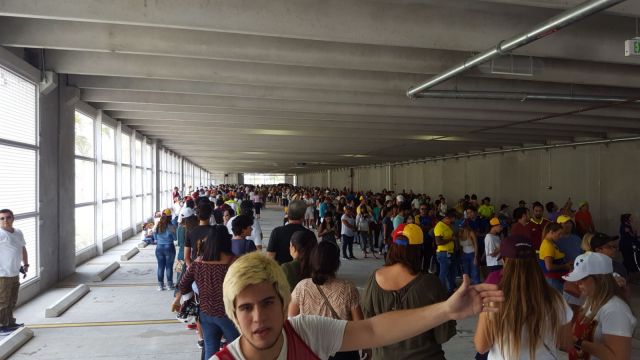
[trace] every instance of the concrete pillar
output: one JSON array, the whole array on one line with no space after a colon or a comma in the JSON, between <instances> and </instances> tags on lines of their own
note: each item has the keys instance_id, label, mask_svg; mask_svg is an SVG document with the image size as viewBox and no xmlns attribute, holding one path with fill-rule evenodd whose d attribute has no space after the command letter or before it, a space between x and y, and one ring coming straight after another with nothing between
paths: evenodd
<instances>
[{"instance_id":1,"label":"concrete pillar","mask_svg":"<svg viewBox=\"0 0 640 360\"><path fill-rule=\"evenodd\" d=\"M244 185L245 181L244 180L244 173L238 173L237 176L237 184L242 185Z\"/></svg>"},{"instance_id":2,"label":"concrete pillar","mask_svg":"<svg viewBox=\"0 0 640 360\"><path fill-rule=\"evenodd\" d=\"M61 86L59 100L58 158L58 195L59 247L57 260L59 264L58 273L58 279L64 279L75 272L75 163L74 159L75 151L75 105L79 98L79 89ZM65 85L66 79L61 75L59 83ZM46 242L41 240L41 244Z\"/></svg>"}]
</instances>

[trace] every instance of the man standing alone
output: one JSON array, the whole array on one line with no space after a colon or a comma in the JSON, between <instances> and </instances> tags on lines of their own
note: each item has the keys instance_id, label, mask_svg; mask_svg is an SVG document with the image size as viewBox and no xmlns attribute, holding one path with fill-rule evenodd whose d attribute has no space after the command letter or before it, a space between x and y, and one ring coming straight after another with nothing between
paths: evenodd
<instances>
[{"instance_id":1,"label":"man standing alone","mask_svg":"<svg viewBox=\"0 0 640 360\"><path fill-rule=\"evenodd\" d=\"M24 325L22 324L17 324L15 318L13 318L13 311L17 302L20 283L19 284L20 262L26 274L29 268L27 252L25 246L26 244L22 233L20 230L13 228L14 217L12 211L8 209L2 209L0 212L0 335L7 335Z\"/></svg>"}]
</instances>

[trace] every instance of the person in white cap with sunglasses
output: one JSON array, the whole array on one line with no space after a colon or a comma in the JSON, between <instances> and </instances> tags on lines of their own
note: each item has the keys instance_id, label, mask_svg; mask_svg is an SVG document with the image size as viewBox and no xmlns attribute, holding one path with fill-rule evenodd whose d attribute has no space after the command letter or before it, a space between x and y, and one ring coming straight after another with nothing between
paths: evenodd
<instances>
[{"instance_id":1,"label":"person in white cap with sunglasses","mask_svg":"<svg viewBox=\"0 0 640 360\"><path fill-rule=\"evenodd\" d=\"M562 277L567 281L577 282L580 291L586 300L573 325L574 348L569 350L569 359L630 359L632 345L631 338L637 321L630 308L628 300L614 278L612 260L609 256L594 252L588 252L576 258L573 271L567 275Z\"/></svg>"}]
</instances>

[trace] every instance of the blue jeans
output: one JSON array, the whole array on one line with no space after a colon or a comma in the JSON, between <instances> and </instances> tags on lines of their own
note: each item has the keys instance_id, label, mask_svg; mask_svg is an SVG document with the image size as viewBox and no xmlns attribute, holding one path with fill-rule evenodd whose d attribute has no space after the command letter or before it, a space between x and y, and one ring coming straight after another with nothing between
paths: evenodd
<instances>
[{"instance_id":1,"label":"blue jeans","mask_svg":"<svg viewBox=\"0 0 640 360\"><path fill-rule=\"evenodd\" d=\"M368 245L372 254L375 250L373 244L373 239L370 238L370 236L369 232L361 231L359 231L359 233L361 241L360 246L362 251L366 254L367 252L367 247Z\"/></svg>"},{"instance_id":2,"label":"blue jeans","mask_svg":"<svg viewBox=\"0 0 640 360\"><path fill-rule=\"evenodd\" d=\"M157 267L157 278L159 284L164 284L164 276L166 271L167 284L173 285L173 266L176 254L176 250L174 244L163 244L156 246L155 254L157 259L158 266Z\"/></svg>"},{"instance_id":3,"label":"blue jeans","mask_svg":"<svg viewBox=\"0 0 640 360\"><path fill-rule=\"evenodd\" d=\"M464 273L469 275L471 278L472 284L479 284L480 282L478 268L474 263L475 253L466 253L462 252L462 261L463 269Z\"/></svg>"},{"instance_id":4,"label":"blue jeans","mask_svg":"<svg viewBox=\"0 0 640 360\"><path fill-rule=\"evenodd\" d=\"M239 335L238 331L231 320L227 317L222 317L210 316L200 310L199 318L205 344L204 349L205 355L204 359L210 359L213 355L219 351L222 336L224 335L227 343L229 343L236 339Z\"/></svg>"},{"instance_id":5,"label":"blue jeans","mask_svg":"<svg viewBox=\"0 0 640 360\"><path fill-rule=\"evenodd\" d=\"M449 253L445 251L439 251L436 256L439 264L439 278L444 288L451 294L455 289L455 271L456 271L453 267L453 254Z\"/></svg>"},{"instance_id":6,"label":"blue jeans","mask_svg":"<svg viewBox=\"0 0 640 360\"><path fill-rule=\"evenodd\" d=\"M343 257L346 258L354 257L353 252L353 247L354 237L349 236L345 235L342 235L342 249ZM351 256L347 256L347 249L350 255Z\"/></svg>"}]
</instances>

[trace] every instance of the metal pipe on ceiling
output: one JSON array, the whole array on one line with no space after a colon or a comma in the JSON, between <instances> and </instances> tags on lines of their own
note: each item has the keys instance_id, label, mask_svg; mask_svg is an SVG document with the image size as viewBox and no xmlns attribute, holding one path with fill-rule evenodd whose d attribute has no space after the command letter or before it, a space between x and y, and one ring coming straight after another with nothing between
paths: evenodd
<instances>
[{"instance_id":1,"label":"metal pipe on ceiling","mask_svg":"<svg viewBox=\"0 0 640 360\"><path fill-rule=\"evenodd\" d=\"M640 103L640 100L629 101L629 98L621 96L605 96L583 95L567 95L547 93L508 92L461 91L435 90L424 92L416 94L415 98L436 98L457 99L480 100L510 100L525 101L529 100L550 101L565 101L588 102L623 103Z\"/></svg>"},{"instance_id":2,"label":"metal pipe on ceiling","mask_svg":"<svg viewBox=\"0 0 640 360\"><path fill-rule=\"evenodd\" d=\"M470 58L439 75L432 78L426 82L409 90L406 94L409 98L413 98L419 93L439 84L469 69L535 41L547 36L569 25L624 1L626 0L591 0L559 14L536 26L531 30L506 40L499 42L496 46Z\"/></svg>"}]
</instances>

